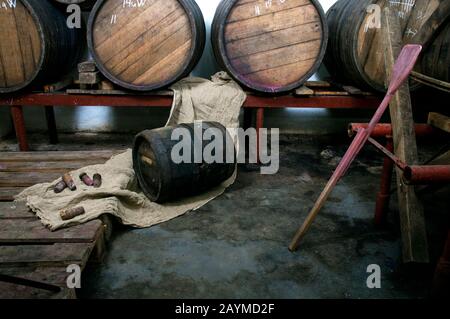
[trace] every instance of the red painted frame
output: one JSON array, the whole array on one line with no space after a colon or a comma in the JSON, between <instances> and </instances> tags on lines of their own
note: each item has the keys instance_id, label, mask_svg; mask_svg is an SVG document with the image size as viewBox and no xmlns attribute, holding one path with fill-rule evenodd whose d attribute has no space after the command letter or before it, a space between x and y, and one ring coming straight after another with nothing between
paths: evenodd
<instances>
[{"instance_id":1,"label":"red painted frame","mask_svg":"<svg viewBox=\"0 0 450 319\"><path fill-rule=\"evenodd\" d=\"M75 95L63 93L35 93L33 94L26 94L6 96L0 96L0 105L10 106L20 150L25 151L29 151L29 146L26 134L26 127L23 112L23 107L46 107L47 115L49 117L52 106L63 106L68 107L91 106L124 107L143 107L166 108L171 107L173 99L172 95ZM373 96L363 97L345 96L324 96L298 97L293 95L275 96L262 96L249 94L244 105L245 109L256 110L256 127L258 130L262 128L264 123L264 109L299 108L353 109L376 109L380 102L380 98ZM49 130L54 139L56 136L56 128L53 120L48 122Z\"/></svg>"}]
</instances>

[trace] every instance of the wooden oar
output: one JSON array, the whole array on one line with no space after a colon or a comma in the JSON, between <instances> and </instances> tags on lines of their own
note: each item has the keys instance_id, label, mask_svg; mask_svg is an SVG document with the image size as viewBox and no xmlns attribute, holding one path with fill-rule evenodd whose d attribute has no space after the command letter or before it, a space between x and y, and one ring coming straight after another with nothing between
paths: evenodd
<instances>
[{"instance_id":1,"label":"wooden oar","mask_svg":"<svg viewBox=\"0 0 450 319\"><path fill-rule=\"evenodd\" d=\"M347 172L351 165L366 143L376 126L379 122L386 111L393 97L400 87L408 78L413 69L422 50L422 46L418 45L406 45L401 52L394 67L388 91L385 97L370 123L367 129L360 129L353 142L325 188L302 226L296 234L289 248L293 252L297 250L300 242L304 237L335 187L340 180Z\"/></svg>"}]
</instances>

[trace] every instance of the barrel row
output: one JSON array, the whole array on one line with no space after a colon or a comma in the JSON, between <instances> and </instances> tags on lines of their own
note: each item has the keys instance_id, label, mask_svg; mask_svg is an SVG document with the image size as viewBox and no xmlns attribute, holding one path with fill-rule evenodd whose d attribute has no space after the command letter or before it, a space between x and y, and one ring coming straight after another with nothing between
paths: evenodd
<instances>
[{"instance_id":1,"label":"barrel row","mask_svg":"<svg viewBox=\"0 0 450 319\"><path fill-rule=\"evenodd\" d=\"M302 85L318 70L323 60L332 76L344 83L379 91L385 91L384 49L382 31L373 14L380 14L387 5L400 17L404 43L420 43L426 48L419 70L439 79L448 80L448 29L446 23L450 14L450 0L423 1L351 0L340 0L325 14L317 0L221 0L212 23L211 40L216 59L221 67L246 88L267 93L288 92ZM87 24L87 45L100 71L112 82L126 89L141 91L149 91L166 87L189 74L201 58L205 45L205 23L200 9L194 0L97 0L91 12ZM73 68L83 52L82 30L67 28L65 10L59 10L51 3L74 4L94 4L93 0L17 0L15 7L0 8L0 25L4 29L0 36L0 93L11 93L35 84L56 79ZM375 4L380 10L374 9Z\"/></svg>"}]
</instances>

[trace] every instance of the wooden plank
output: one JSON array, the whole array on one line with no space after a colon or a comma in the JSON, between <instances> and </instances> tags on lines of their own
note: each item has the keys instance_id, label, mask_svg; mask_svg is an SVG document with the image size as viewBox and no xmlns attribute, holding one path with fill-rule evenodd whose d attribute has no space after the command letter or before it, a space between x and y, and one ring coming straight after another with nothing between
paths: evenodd
<instances>
[{"instance_id":1,"label":"wooden plank","mask_svg":"<svg viewBox=\"0 0 450 319\"><path fill-rule=\"evenodd\" d=\"M309 81L305 83L305 87L306 86L310 88L328 88L332 87L332 84L330 82L326 81Z\"/></svg>"},{"instance_id":2,"label":"wooden plank","mask_svg":"<svg viewBox=\"0 0 450 319\"><path fill-rule=\"evenodd\" d=\"M52 232L45 228L39 220L27 220L29 219L18 220L0 219L0 244L30 244L37 243L41 244L46 243L90 243L94 242L102 231L102 222L99 220L95 220L85 224L53 232Z\"/></svg>"},{"instance_id":3,"label":"wooden plank","mask_svg":"<svg viewBox=\"0 0 450 319\"><path fill-rule=\"evenodd\" d=\"M397 169L397 182L403 246L403 259L405 263L429 263L428 244L423 207L416 195L415 188L407 185L402 180L403 172ZM410 165L414 165L418 164L418 154L416 142L414 124L411 103L409 84L405 83L395 96L390 106L390 110L394 135L395 153L401 160ZM382 15L383 19L385 46L386 50L385 54L386 70L390 72L393 68L395 61L401 50L402 41L401 30L398 17L393 14L387 7ZM390 79L389 73L385 79Z\"/></svg>"},{"instance_id":4,"label":"wooden plank","mask_svg":"<svg viewBox=\"0 0 450 319\"><path fill-rule=\"evenodd\" d=\"M316 90L314 95L317 96L349 96L351 95L347 92L343 91L328 91Z\"/></svg>"},{"instance_id":5,"label":"wooden plank","mask_svg":"<svg viewBox=\"0 0 450 319\"><path fill-rule=\"evenodd\" d=\"M75 170L77 170L86 166L101 164L105 163L107 159L93 159L95 160L77 161L71 162L67 161L45 162L6 162L0 163L0 172L44 172L53 173L57 172L59 173L63 172L63 173Z\"/></svg>"},{"instance_id":6,"label":"wooden plank","mask_svg":"<svg viewBox=\"0 0 450 319\"><path fill-rule=\"evenodd\" d=\"M111 82L107 80L102 80L99 85L99 89L102 90L114 90L114 84Z\"/></svg>"},{"instance_id":7,"label":"wooden plank","mask_svg":"<svg viewBox=\"0 0 450 319\"><path fill-rule=\"evenodd\" d=\"M449 151L444 154L433 160L430 164L431 165L450 165L450 151Z\"/></svg>"},{"instance_id":8,"label":"wooden plank","mask_svg":"<svg viewBox=\"0 0 450 319\"><path fill-rule=\"evenodd\" d=\"M4 203L0 203L0 219L32 219L36 220L36 218L35 214L30 211L29 210L24 203L6 202L2 202Z\"/></svg>"},{"instance_id":9,"label":"wooden plank","mask_svg":"<svg viewBox=\"0 0 450 319\"><path fill-rule=\"evenodd\" d=\"M89 90L77 89L69 89L65 91L67 94L80 95L128 95L151 96L173 96L173 92L171 91L160 91L138 92L131 92L122 90L112 89Z\"/></svg>"},{"instance_id":10,"label":"wooden plank","mask_svg":"<svg viewBox=\"0 0 450 319\"><path fill-rule=\"evenodd\" d=\"M41 267L49 267L68 266L74 264L82 266L86 264L93 247L91 243L79 243L61 244L48 245L30 245L8 246L0 246L0 271L5 268L16 267L28 267L32 266Z\"/></svg>"},{"instance_id":11,"label":"wooden plank","mask_svg":"<svg viewBox=\"0 0 450 319\"><path fill-rule=\"evenodd\" d=\"M428 124L439 129L448 133L450 133L450 118L441 114L437 113L430 113L429 115Z\"/></svg>"},{"instance_id":12,"label":"wooden plank","mask_svg":"<svg viewBox=\"0 0 450 319\"><path fill-rule=\"evenodd\" d=\"M119 154L124 151L105 150L103 151L90 151L68 152L0 152L0 162L9 162L20 161L29 162L52 161L81 161L87 159L91 160L94 159L104 159L108 160L112 156Z\"/></svg>"},{"instance_id":13,"label":"wooden plank","mask_svg":"<svg viewBox=\"0 0 450 319\"><path fill-rule=\"evenodd\" d=\"M437 79L427 76L418 72L413 71L411 75L412 79L427 86L435 88L445 92L449 92L450 94L450 83Z\"/></svg>"},{"instance_id":14,"label":"wooden plank","mask_svg":"<svg viewBox=\"0 0 450 319\"><path fill-rule=\"evenodd\" d=\"M0 187L0 202L9 202L13 201L15 196L21 193L25 188L26 187L10 187L4 188Z\"/></svg>"},{"instance_id":15,"label":"wooden plank","mask_svg":"<svg viewBox=\"0 0 450 319\"><path fill-rule=\"evenodd\" d=\"M32 186L36 184L45 183L49 183L61 177L61 173L51 173L45 172L29 173L31 172L24 173L18 172L12 173L8 173L0 172L0 187L23 187Z\"/></svg>"},{"instance_id":16,"label":"wooden plank","mask_svg":"<svg viewBox=\"0 0 450 319\"><path fill-rule=\"evenodd\" d=\"M315 91L305 86L302 86L295 91L295 95L300 96L310 96L314 95Z\"/></svg>"},{"instance_id":17,"label":"wooden plank","mask_svg":"<svg viewBox=\"0 0 450 319\"><path fill-rule=\"evenodd\" d=\"M49 93L59 91L64 89L71 85L73 82L73 77L71 76L67 76L55 83L48 84L44 86L44 91L45 93Z\"/></svg>"},{"instance_id":18,"label":"wooden plank","mask_svg":"<svg viewBox=\"0 0 450 319\"><path fill-rule=\"evenodd\" d=\"M8 283L0 282L0 299L9 299L7 300L15 299L39 299L43 300L54 299L76 299L76 293L74 289L63 288L59 293L57 293L40 289L19 285Z\"/></svg>"},{"instance_id":19,"label":"wooden plank","mask_svg":"<svg viewBox=\"0 0 450 319\"><path fill-rule=\"evenodd\" d=\"M67 289L67 280L69 273L67 273L67 267L9 267L1 269L1 274L15 278L31 281L34 284L8 284L0 282L0 299L21 299L25 298L34 299L76 299L76 294L74 289ZM39 284L51 285L53 289L58 286L61 290L58 292L48 291L51 289L35 288L31 287L36 287L36 283ZM8 291L1 289L7 287ZM84 265L80 265L84 270Z\"/></svg>"}]
</instances>

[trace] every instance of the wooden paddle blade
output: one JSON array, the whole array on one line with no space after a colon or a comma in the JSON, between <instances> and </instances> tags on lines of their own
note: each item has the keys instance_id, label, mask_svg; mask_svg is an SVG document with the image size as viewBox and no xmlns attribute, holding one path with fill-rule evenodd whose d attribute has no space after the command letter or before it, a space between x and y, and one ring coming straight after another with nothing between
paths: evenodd
<instances>
[{"instance_id":1,"label":"wooden paddle blade","mask_svg":"<svg viewBox=\"0 0 450 319\"><path fill-rule=\"evenodd\" d=\"M404 83L411 73L417 61L422 50L422 45L405 45L402 50L394 66L390 84L388 91L388 94L394 94L400 87Z\"/></svg>"}]
</instances>

